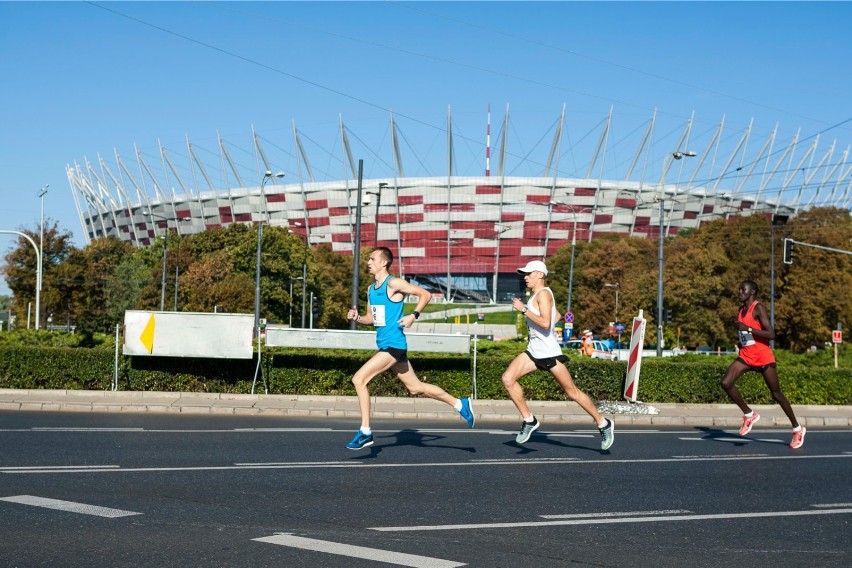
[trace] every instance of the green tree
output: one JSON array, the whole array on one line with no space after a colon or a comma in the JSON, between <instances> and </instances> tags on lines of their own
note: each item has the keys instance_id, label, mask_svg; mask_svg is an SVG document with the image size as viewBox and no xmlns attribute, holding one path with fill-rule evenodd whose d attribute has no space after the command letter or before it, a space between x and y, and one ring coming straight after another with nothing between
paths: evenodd
<instances>
[{"instance_id":1,"label":"green tree","mask_svg":"<svg viewBox=\"0 0 852 568\"><path fill-rule=\"evenodd\" d=\"M40 297L41 310L40 327L46 322L47 314L60 311L65 302L63 297L56 289L56 270L75 249L71 242L73 235L68 231L61 231L55 221L45 220L44 241L41 247L44 257L42 263L42 289ZM6 263L2 270L8 287L12 290L14 301L11 306L13 312L19 322L26 322L28 304L35 304L35 292L37 276L37 256L31 244L25 239L19 236L17 245L3 257ZM41 235L38 229L31 231L21 227L19 230L29 236L38 247Z\"/></svg>"},{"instance_id":2,"label":"green tree","mask_svg":"<svg viewBox=\"0 0 852 568\"><path fill-rule=\"evenodd\" d=\"M776 323L787 345L793 350L802 351L813 345L820 346L831 339L831 332L838 322L849 324L852 319L852 296L849 292L852 287L852 255L796 245L792 265L783 265L783 284L781 297L776 304ZM852 249L852 219L848 210L833 208L815 208L801 213L789 221L786 228L788 236L798 241L847 251Z\"/></svg>"}]
</instances>

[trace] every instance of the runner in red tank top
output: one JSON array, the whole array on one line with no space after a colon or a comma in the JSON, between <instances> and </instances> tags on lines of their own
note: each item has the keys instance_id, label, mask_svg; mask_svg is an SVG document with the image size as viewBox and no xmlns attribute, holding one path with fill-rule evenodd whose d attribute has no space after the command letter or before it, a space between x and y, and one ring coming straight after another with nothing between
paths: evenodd
<instances>
[{"instance_id":1,"label":"runner in red tank top","mask_svg":"<svg viewBox=\"0 0 852 568\"><path fill-rule=\"evenodd\" d=\"M806 429L799 424L789 402L781 390L777 375L775 357L769 345L770 340L775 339L775 331L768 316L766 309L757 299L757 284L750 280L745 280L740 284L738 295L742 305L738 311L737 324L740 346L739 355L727 370L722 380L722 386L733 402L737 404L744 414L740 435L745 436L760 418L759 414L752 411L743 398L735 384L737 379L749 370L761 373L774 399L784 411L794 427L790 448L798 448L802 446Z\"/></svg>"}]
</instances>

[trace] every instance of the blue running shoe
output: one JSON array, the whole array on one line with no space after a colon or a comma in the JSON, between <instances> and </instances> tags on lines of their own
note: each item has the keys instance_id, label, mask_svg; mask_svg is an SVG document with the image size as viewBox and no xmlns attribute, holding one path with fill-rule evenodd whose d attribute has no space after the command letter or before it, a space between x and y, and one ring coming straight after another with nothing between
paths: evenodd
<instances>
[{"instance_id":1,"label":"blue running shoe","mask_svg":"<svg viewBox=\"0 0 852 568\"><path fill-rule=\"evenodd\" d=\"M472 408L472 403L470 398L465 398L461 400L462 409L459 412L462 417L466 420L469 428L474 428L475 418Z\"/></svg>"},{"instance_id":2,"label":"blue running shoe","mask_svg":"<svg viewBox=\"0 0 852 568\"><path fill-rule=\"evenodd\" d=\"M347 443L346 447L352 450L356 450L364 448L373 444L374 443L373 434L365 434L359 429L351 441Z\"/></svg>"}]
</instances>

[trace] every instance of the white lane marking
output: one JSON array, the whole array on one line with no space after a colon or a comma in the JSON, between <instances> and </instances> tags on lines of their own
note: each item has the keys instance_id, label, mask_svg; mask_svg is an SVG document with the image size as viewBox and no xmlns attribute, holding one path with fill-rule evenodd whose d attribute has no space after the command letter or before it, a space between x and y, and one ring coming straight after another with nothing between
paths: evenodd
<instances>
[{"instance_id":1,"label":"white lane marking","mask_svg":"<svg viewBox=\"0 0 852 568\"><path fill-rule=\"evenodd\" d=\"M817 508L833 508L852 507L852 503L836 503L834 504L811 504L810 506Z\"/></svg>"},{"instance_id":2,"label":"white lane marking","mask_svg":"<svg viewBox=\"0 0 852 568\"><path fill-rule=\"evenodd\" d=\"M141 515L142 513L121 510L67 501L39 497L28 495L19 495L8 497L0 497L0 501L5 501L15 503L82 514L111 518L116 518L137 515Z\"/></svg>"},{"instance_id":3,"label":"white lane marking","mask_svg":"<svg viewBox=\"0 0 852 568\"><path fill-rule=\"evenodd\" d=\"M717 458L725 458L748 457L765 457L769 454L758 453L756 454L730 454L724 455L722 454L711 456ZM672 458L689 459L700 459L707 458L707 455L676 455Z\"/></svg>"},{"instance_id":4,"label":"white lane marking","mask_svg":"<svg viewBox=\"0 0 852 568\"><path fill-rule=\"evenodd\" d=\"M487 464L490 463L498 464L505 463L536 463L555 462L559 463L572 462L579 460L579 458L567 457L569 458L498 458L492 459L486 458L470 460L472 462Z\"/></svg>"},{"instance_id":5,"label":"white lane marking","mask_svg":"<svg viewBox=\"0 0 852 568\"><path fill-rule=\"evenodd\" d=\"M65 465L61 466L0 466L0 472L6 471L23 470L44 469L48 470L55 469L60 469L64 470L71 469L77 470L96 469L121 468L117 465L81 465L77 466L71 465Z\"/></svg>"},{"instance_id":6,"label":"white lane marking","mask_svg":"<svg viewBox=\"0 0 852 568\"><path fill-rule=\"evenodd\" d=\"M381 562L414 568L453 568L466 566L466 564L447 560L384 550L351 545L296 536L291 534L278 534L273 536L257 538L251 540L306 550Z\"/></svg>"},{"instance_id":7,"label":"white lane marking","mask_svg":"<svg viewBox=\"0 0 852 568\"><path fill-rule=\"evenodd\" d=\"M105 428L83 427L33 427L31 430L41 432L141 432L145 430L142 428L127 428L109 427Z\"/></svg>"},{"instance_id":8,"label":"white lane marking","mask_svg":"<svg viewBox=\"0 0 852 568\"><path fill-rule=\"evenodd\" d=\"M223 430L226 432L230 431L242 433L250 433L255 432L259 433L276 432L332 432L332 428L236 428L232 430Z\"/></svg>"},{"instance_id":9,"label":"white lane marking","mask_svg":"<svg viewBox=\"0 0 852 568\"><path fill-rule=\"evenodd\" d=\"M585 513L575 514L553 515L539 515L539 517L547 519L591 518L622 517L637 515L660 515L673 514L692 513L692 511L675 509L675 510L642 511L622 512Z\"/></svg>"},{"instance_id":10,"label":"white lane marking","mask_svg":"<svg viewBox=\"0 0 852 568\"><path fill-rule=\"evenodd\" d=\"M752 457L718 457L710 456L684 459L664 458L634 459L608 459L582 460L574 458L538 460L522 459L502 461L431 462L417 463L393 463L389 464L356 462L326 462L272 465L206 466L176 467L161 467L106 469L53 469L37 468L22 470L5 470L0 467L0 473L11 474L94 473L123 473L217 471L260 469L302 469L325 468L333 469L362 468L395 468L495 466L572 464L596 465L617 464L670 463L722 461L779 460L799 460L852 458L852 455L832 454L828 455L799 455Z\"/></svg>"},{"instance_id":11,"label":"white lane marking","mask_svg":"<svg viewBox=\"0 0 852 568\"><path fill-rule=\"evenodd\" d=\"M456 530L495 528L541 527L550 526L583 525L684 521L727 519L804 516L843 514L852 514L852 508L837 509L786 511L754 512L735 514L719 514L685 515L615 518L575 519L505 523L495 523L440 525L407 526L391 527L372 527L368 529L383 532L404 532L427 531Z\"/></svg>"},{"instance_id":12,"label":"white lane marking","mask_svg":"<svg viewBox=\"0 0 852 568\"><path fill-rule=\"evenodd\" d=\"M255 462L234 463L233 466L306 466L331 465L352 464L348 461L332 461L328 462Z\"/></svg>"},{"instance_id":13,"label":"white lane marking","mask_svg":"<svg viewBox=\"0 0 852 568\"><path fill-rule=\"evenodd\" d=\"M680 437L677 439L685 441L703 441L722 442L741 443L755 441L771 443L780 443L782 444L787 443L782 440L778 439L746 438L735 438L707 437Z\"/></svg>"}]
</instances>

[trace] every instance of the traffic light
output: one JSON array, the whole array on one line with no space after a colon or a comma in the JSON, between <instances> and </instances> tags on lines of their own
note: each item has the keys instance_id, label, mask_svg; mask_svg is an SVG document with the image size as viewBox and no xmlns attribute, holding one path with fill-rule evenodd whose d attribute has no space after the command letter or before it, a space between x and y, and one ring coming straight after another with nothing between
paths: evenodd
<instances>
[{"instance_id":1,"label":"traffic light","mask_svg":"<svg viewBox=\"0 0 852 568\"><path fill-rule=\"evenodd\" d=\"M319 302L314 299L314 301L312 305L312 312L313 318L314 320L318 320L320 316L320 307Z\"/></svg>"},{"instance_id":2,"label":"traffic light","mask_svg":"<svg viewBox=\"0 0 852 568\"><path fill-rule=\"evenodd\" d=\"M665 321L670 324L672 320L672 310L670 309L666 309L665 312Z\"/></svg>"},{"instance_id":3,"label":"traffic light","mask_svg":"<svg viewBox=\"0 0 852 568\"><path fill-rule=\"evenodd\" d=\"M786 264L792 264L793 258L793 251L795 240L788 238L784 238L784 245L783 262Z\"/></svg>"}]
</instances>

